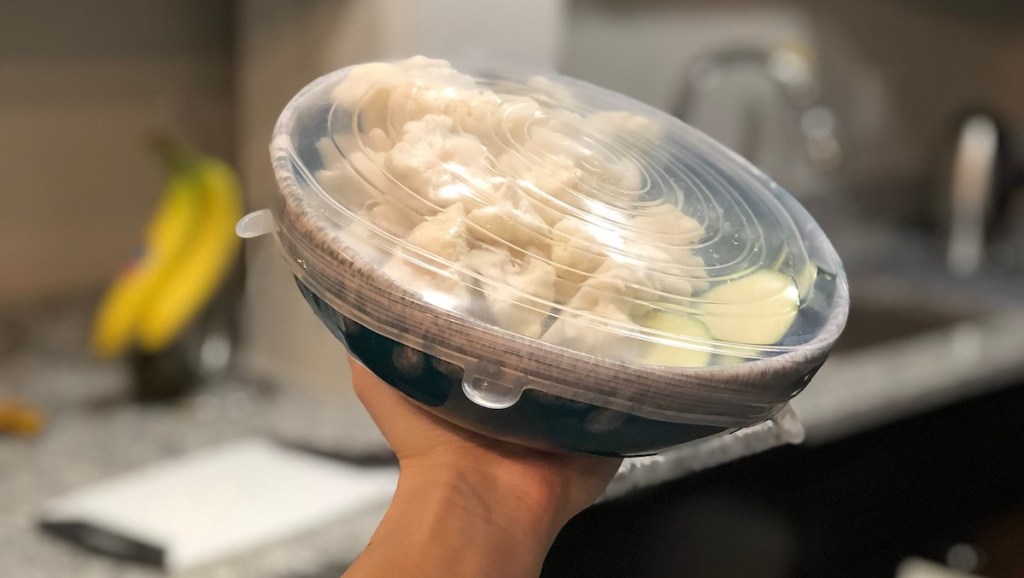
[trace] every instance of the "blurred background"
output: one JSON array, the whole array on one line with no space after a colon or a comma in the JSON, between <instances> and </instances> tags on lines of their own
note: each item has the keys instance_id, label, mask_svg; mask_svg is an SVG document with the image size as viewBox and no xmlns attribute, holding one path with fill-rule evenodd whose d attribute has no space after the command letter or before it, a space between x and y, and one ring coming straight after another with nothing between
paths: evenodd
<instances>
[{"instance_id":1,"label":"blurred background","mask_svg":"<svg viewBox=\"0 0 1024 578\"><path fill-rule=\"evenodd\" d=\"M0 239L0 427L0 566L20 576L149 576L166 570L97 554L42 533L39 523L50 499L136 468L248 436L262 436L370 467L390 468L387 449L351 393L342 350L303 302L269 238L250 241L224 272L216 295L173 343L172 354L97 360L87 347L92 319L104 290L136 253L166 183L166 171L146 142L166 134L236 168L247 211L268 207L276 193L266 147L277 115L294 93L316 76L353 63L420 53L461 63L501 63L561 72L619 91L681 117L744 155L804 202L834 241L850 274L853 305L848 329L831 360L794 406L808 432L805 446L780 449L597 506L570 523L551 553L544 576L1024 576L1024 420L1024 110L1024 6L1012 0L714 0L112 0L96 3L12 1L0 4ZM275 540L274 546L175 571L186 576L335 576L364 544L387 499L387 491L345 514Z\"/></svg>"}]
</instances>

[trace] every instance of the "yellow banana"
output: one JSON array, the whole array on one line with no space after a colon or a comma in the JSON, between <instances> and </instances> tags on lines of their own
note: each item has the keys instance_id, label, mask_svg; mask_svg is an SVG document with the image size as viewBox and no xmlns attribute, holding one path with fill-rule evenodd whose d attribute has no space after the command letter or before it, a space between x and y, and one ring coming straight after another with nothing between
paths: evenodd
<instances>
[{"instance_id":1,"label":"yellow banana","mask_svg":"<svg viewBox=\"0 0 1024 578\"><path fill-rule=\"evenodd\" d=\"M170 274L163 278L151 297L145 302L140 313L137 331L138 347L147 352L161 351L173 342L210 300L234 265L241 245L234 231L235 224L243 215L243 206L238 179L231 167L217 159L203 157L198 162L193 171L198 192L199 205L197 222L184 253L176 262Z\"/></svg>"},{"instance_id":2,"label":"yellow banana","mask_svg":"<svg viewBox=\"0 0 1024 578\"><path fill-rule=\"evenodd\" d=\"M173 270L175 264L193 236L200 208L200 199L192 172L180 166L172 166L170 179L161 202L146 230L144 246L138 256L119 274L102 301L95 317L91 341L93 352L102 357L112 357L123 353L134 341L140 313L155 290Z\"/></svg>"}]
</instances>

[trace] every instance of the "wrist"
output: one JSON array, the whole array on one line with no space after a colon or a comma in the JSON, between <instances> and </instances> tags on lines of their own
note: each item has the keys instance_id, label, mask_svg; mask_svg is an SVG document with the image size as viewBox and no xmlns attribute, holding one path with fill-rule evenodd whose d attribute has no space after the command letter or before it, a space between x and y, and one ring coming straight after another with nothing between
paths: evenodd
<instances>
[{"instance_id":1,"label":"wrist","mask_svg":"<svg viewBox=\"0 0 1024 578\"><path fill-rule=\"evenodd\" d=\"M397 489L388 511L366 549L346 576L396 576L415 575L424 578L455 578L485 576L517 578L538 576L547 551L561 525L552 514L554 508L516 504L518 493L508 489L504 478L495 478L473 469L420 468L403 464Z\"/></svg>"},{"instance_id":2,"label":"wrist","mask_svg":"<svg viewBox=\"0 0 1024 578\"><path fill-rule=\"evenodd\" d=\"M515 468L496 467L492 464L475 463L445 464L415 464L403 464L394 501L399 505L409 501L427 499L436 504L444 517L460 516L500 536L502 541L515 543L522 548L544 553L569 517L563 510L564 501L557 483L544 477Z\"/></svg>"}]
</instances>

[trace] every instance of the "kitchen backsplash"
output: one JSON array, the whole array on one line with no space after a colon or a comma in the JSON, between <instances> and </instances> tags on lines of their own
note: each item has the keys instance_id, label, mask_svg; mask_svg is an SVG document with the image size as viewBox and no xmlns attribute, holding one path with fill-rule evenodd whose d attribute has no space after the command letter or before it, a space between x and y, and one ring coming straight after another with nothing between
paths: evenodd
<instances>
[{"instance_id":1,"label":"kitchen backsplash","mask_svg":"<svg viewBox=\"0 0 1024 578\"><path fill-rule=\"evenodd\" d=\"M0 307L42 300L102 285L129 257L162 190L161 165L146 147L147 138L157 130L180 135L214 154L232 154L232 2L225 0L149 0L145 2L4 2L0 8L0 169L4 182L0 194Z\"/></svg>"}]
</instances>

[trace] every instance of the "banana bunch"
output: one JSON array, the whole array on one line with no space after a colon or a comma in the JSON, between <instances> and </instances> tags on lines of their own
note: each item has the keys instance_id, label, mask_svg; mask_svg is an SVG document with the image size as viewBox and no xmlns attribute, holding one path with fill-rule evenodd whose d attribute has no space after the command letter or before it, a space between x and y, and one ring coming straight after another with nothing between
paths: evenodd
<instances>
[{"instance_id":1,"label":"banana bunch","mask_svg":"<svg viewBox=\"0 0 1024 578\"><path fill-rule=\"evenodd\" d=\"M240 248L240 239L234 234L234 226L243 213L243 204L237 174L224 162L169 143L160 147L169 169L165 193L146 230L143 248L114 281L101 303L96 315L91 340L93 351L101 357L114 357L132 348L148 353L157 353L170 346L212 298L234 265Z\"/></svg>"}]
</instances>

